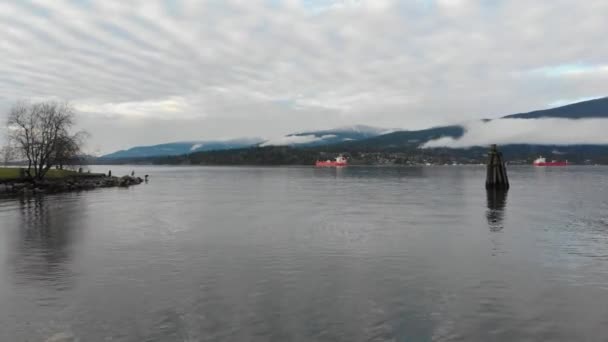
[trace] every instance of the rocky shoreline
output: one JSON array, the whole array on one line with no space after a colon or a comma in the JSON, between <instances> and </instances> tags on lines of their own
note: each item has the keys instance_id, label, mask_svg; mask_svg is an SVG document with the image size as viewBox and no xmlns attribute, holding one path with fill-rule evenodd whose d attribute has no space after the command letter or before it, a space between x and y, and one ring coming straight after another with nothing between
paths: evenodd
<instances>
[{"instance_id":1,"label":"rocky shoreline","mask_svg":"<svg viewBox=\"0 0 608 342\"><path fill-rule=\"evenodd\" d=\"M0 181L0 195L20 195L67 192L74 191L94 190L99 188L122 187L128 187L141 184L144 180L139 177L130 176L116 177L101 175L83 175L56 179L50 179L41 181L13 180Z\"/></svg>"}]
</instances>

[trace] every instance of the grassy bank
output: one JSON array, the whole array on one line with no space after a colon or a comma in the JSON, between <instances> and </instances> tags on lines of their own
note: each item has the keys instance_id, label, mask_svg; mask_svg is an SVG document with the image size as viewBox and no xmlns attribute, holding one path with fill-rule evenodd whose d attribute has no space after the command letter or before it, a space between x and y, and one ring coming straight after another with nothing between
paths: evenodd
<instances>
[{"instance_id":1,"label":"grassy bank","mask_svg":"<svg viewBox=\"0 0 608 342\"><path fill-rule=\"evenodd\" d=\"M20 175L19 169L17 168L0 168L0 180L9 180L18 179Z\"/></svg>"},{"instance_id":2,"label":"grassy bank","mask_svg":"<svg viewBox=\"0 0 608 342\"><path fill-rule=\"evenodd\" d=\"M46 178L51 179L60 179L70 177L96 177L103 176L103 174L83 173L78 173L77 171L52 169L47 172ZM6 168L0 167L0 181L17 180L21 178L20 175L21 175L20 168Z\"/></svg>"}]
</instances>

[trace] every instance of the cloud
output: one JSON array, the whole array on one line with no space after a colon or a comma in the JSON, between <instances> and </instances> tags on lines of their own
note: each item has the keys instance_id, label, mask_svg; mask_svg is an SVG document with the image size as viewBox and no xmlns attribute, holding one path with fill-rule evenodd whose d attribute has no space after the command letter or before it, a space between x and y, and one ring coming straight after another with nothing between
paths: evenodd
<instances>
[{"instance_id":1,"label":"cloud","mask_svg":"<svg viewBox=\"0 0 608 342\"><path fill-rule=\"evenodd\" d=\"M588 0L574 7L569 0L534 2L525 1L439 0L404 1L390 0L277 0L176 1L150 0L28 1L10 0L0 2L0 52L0 120L15 101L32 98L57 98L71 101L83 114L79 124L92 133L91 143L105 151L142 144L184 139L201 140L247 136L280 136L291 133L296 127L307 131L356 124L413 129L534 110L560 100L606 95L608 45L602 44L608 32L608 1Z\"/></svg>"},{"instance_id":2,"label":"cloud","mask_svg":"<svg viewBox=\"0 0 608 342\"><path fill-rule=\"evenodd\" d=\"M553 66L548 66L533 70L532 72L537 73L541 73L549 77L569 77L584 76L585 74L604 73L608 73L608 64L602 65L591 65L579 63L574 64L565 64Z\"/></svg>"},{"instance_id":3,"label":"cloud","mask_svg":"<svg viewBox=\"0 0 608 342\"><path fill-rule=\"evenodd\" d=\"M290 135L274 138L269 139L263 142L260 146L284 146L301 144L305 144L322 141L323 140L332 139L338 136L334 134L328 134L320 136L317 136L313 134L309 135Z\"/></svg>"},{"instance_id":4,"label":"cloud","mask_svg":"<svg viewBox=\"0 0 608 342\"><path fill-rule=\"evenodd\" d=\"M75 104L75 110L84 113L90 113L111 116L123 116L129 118L157 118L170 120L172 119L189 117L187 115L196 115L201 113L189 110L189 103L182 97L170 97L170 98L154 101L150 100L146 101L138 101L114 103L103 103L97 104L93 103L79 102Z\"/></svg>"},{"instance_id":5,"label":"cloud","mask_svg":"<svg viewBox=\"0 0 608 342\"><path fill-rule=\"evenodd\" d=\"M199 143L198 144L194 144L190 149L190 151L193 151L198 149L202 147L203 146L205 145Z\"/></svg>"},{"instance_id":6,"label":"cloud","mask_svg":"<svg viewBox=\"0 0 608 342\"><path fill-rule=\"evenodd\" d=\"M587 101L601 98L606 97L603 95L601 96L589 96L573 99L560 99L550 103L548 105L550 108L562 106L575 103Z\"/></svg>"},{"instance_id":7,"label":"cloud","mask_svg":"<svg viewBox=\"0 0 608 342\"><path fill-rule=\"evenodd\" d=\"M268 140L261 144L261 146L283 146L288 145L303 144L315 142L323 140L327 136L319 137L312 135L291 135L289 136L285 136L276 138L272 138Z\"/></svg>"},{"instance_id":8,"label":"cloud","mask_svg":"<svg viewBox=\"0 0 608 342\"><path fill-rule=\"evenodd\" d=\"M586 144L608 144L608 119L580 119L576 120L564 119L499 119L486 122L478 121L465 124L465 133L462 137L457 139L446 137L430 141L424 144L422 148L442 147L459 148L475 146L486 146L492 144L534 144L557 145Z\"/></svg>"}]
</instances>

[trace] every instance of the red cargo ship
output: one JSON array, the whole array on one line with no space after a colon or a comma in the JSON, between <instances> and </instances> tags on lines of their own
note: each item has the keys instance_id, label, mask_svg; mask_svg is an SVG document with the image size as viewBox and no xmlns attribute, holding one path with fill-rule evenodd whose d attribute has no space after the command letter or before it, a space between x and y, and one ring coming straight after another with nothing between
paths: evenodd
<instances>
[{"instance_id":1,"label":"red cargo ship","mask_svg":"<svg viewBox=\"0 0 608 342\"><path fill-rule=\"evenodd\" d=\"M535 166L565 166L569 165L568 161L555 161L555 160L548 162L545 158L541 157L540 157L534 161L533 164Z\"/></svg>"},{"instance_id":2,"label":"red cargo ship","mask_svg":"<svg viewBox=\"0 0 608 342\"><path fill-rule=\"evenodd\" d=\"M315 167L338 167L347 166L348 164L346 158L340 155L334 161L330 160L322 161L316 161Z\"/></svg>"}]
</instances>

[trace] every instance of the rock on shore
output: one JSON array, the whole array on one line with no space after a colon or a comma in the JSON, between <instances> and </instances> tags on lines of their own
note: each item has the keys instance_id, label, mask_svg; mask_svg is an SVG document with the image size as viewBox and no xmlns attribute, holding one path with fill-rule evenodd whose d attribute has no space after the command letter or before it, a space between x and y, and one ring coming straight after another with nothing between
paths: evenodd
<instances>
[{"instance_id":1,"label":"rock on shore","mask_svg":"<svg viewBox=\"0 0 608 342\"><path fill-rule=\"evenodd\" d=\"M126 176L120 177L92 176L86 177L68 177L60 179L51 179L40 181L27 182L23 180L13 181L6 181L0 184L0 195L5 194L12 195L42 193L54 193L72 191L90 190L99 188L120 187L129 187L133 185L137 185L142 183L143 179L139 177Z\"/></svg>"}]
</instances>

